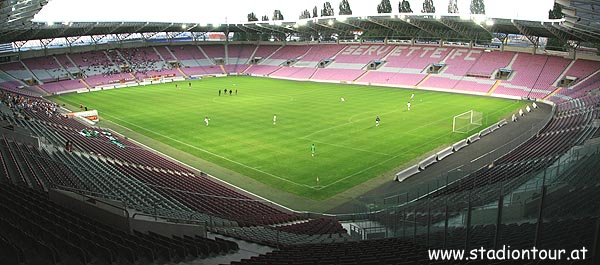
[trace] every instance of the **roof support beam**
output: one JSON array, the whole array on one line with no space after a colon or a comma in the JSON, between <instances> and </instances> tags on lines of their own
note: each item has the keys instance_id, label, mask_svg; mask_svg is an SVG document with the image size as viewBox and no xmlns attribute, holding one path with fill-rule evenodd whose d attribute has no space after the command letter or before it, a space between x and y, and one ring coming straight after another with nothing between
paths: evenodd
<instances>
[{"instance_id":1,"label":"roof support beam","mask_svg":"<svg viewBox=\"0 0 600 265\"><path fill-rule=\"evenodd\" d=\"M574 37L576 36L570 35L568 34L563 31L561 31L552 25L549 25L545 23L543 23L544 28L545 28L550 32L557 38L562 42L566 42Z\"/></svg>"},{"instance_id":2,"label":"roof support beam","mask_svg":"<svg viewBox=\"0 0 600 265\"><path fill-rule=\"evenodd\" d=\"M441 17L440 22L446 26L451 30L455 32L469 40L473 40L475 36L474 32L469 28L447 18L442 18Z\"/></svg>"},{"instance_id":3,"label":"roof support beam","mask_svg":"<svg viewBox=\"0 0 600 265\"><path fill-rule=\"evenodd\" d=\"M537 48L539 44L539 37L537 37L528 29L524 26L518 23L516 22L518 21L512 21L512 24L520 31L521 35L525 36L533 45Z\"/></svg>"},{"instance_id":4,"label":"roof support beam","mask_svg":"<svg viewBox=\"0 0 600 265\"><path fill-rule=\"evenodd\" d=\"M444 37L449 33L447 32L440 31L436 30L433 26L431 26L424 22L413 19L407 18L405 22L418 28L422 30L422 32L430 34L431 36L437 38Z\"/></svg>"}]
</instances>

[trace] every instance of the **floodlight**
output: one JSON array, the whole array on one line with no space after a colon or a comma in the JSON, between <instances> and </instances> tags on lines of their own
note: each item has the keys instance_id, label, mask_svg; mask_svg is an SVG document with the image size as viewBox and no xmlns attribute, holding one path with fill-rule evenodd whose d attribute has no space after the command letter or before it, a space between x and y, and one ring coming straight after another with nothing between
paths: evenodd
<instances>
[{"instance_id":1,"label":"floodlight","mask_svg":"<svg viewBox=\"0 0 600 265\"><path fill-rule=\"evenodd\" d=\"M335 23L334 22L331 18L330 21L329 19L327 23L330 27L331 26Z\"/></svg>"},{"instance_id":2,"label":"floodlight","mask_svg":"<svg viewBox=\"0 0 600 265\"><path fill-rule=\"evenodd\" d=\"M485 24L488 26L493 26L494 25L494 21L491 19L487 19L489 20L486 20Z\"/></svg>"},{"instance_id":3,"label":"floodlight","mask_svg":"<svg viewBox=\"0 0 600 265\"><path fill-rule=\"evenodd\" d=\"M54 22L47 22L48 27L49 26L53 26L54 24Z\"/></svg>"},{"instance_id":4,"label":"floodlight","mask_svg":"<svg viewBox=\"0 0 600 265\"><path fill-rule=\"evenodd\" d=\"M187 25L186 24L182 24L181 27L182 29L186 29L187 27Z\"/></svg>"},{"instance_id":5,"label":"floodlight","mask_svg":"<svg viewBox=\"0 0 600 265\"><path fill-rule=\"evenodd\" d=\"M486 18L484 15L473 15L472 18L473 21L478 24L481 24L485 22Z\"/></svg>"}]
</instances>

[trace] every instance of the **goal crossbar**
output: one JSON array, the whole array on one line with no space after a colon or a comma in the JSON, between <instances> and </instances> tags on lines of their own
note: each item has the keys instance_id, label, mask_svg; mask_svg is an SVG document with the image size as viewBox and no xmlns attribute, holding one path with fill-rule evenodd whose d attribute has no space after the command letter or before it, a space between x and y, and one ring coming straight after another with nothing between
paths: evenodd
<instances>
[{"instance_id":1,"label":"goal crossbar","mask_svg":"<svg viewBox=\"0 0 600 265\"><path fill-rule=\"evenodd\" d=\"M453 117L453 132L462 133L468 133L482 125L482 121L483 113L471 110L458 115Z\"/></svg>"}]
</instances>

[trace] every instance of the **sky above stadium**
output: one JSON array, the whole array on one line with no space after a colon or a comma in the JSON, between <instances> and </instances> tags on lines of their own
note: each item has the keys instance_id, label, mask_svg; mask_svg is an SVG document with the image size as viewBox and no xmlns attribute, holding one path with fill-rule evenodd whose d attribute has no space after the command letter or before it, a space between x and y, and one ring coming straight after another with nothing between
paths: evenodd
<instances>
[{"instance_id":1,"label":"sky above stadium","mask_svg":"<svg viewBox=\"0 0 600 265\"><path fill-rule=\"evenodd\" d=\"M286 21L296 21L303 10L307 9L312 12L312 8L316 5L319 10L319 14L325 0L221 0L213 1L191 0L52 0L34 17L34 21L47 22L66 22L113 21L200 23L214 24L227 22L232 23L246 22L247 13L254 12L259 19L263 14L272 17L274 9L280 9ZM515 18L531 20L540 20L547 19L548 10L552 8L554 0L485 0L486 11L487 17L509 18ZM377 13L375 8L382 0L348 0L354 15L372 15ZM447 13L448 0L433 0L437 13L443 14ZM471 0L458 0L459 13L468 15ZM420 12L424 0L409 0L413 12ZM329 0L337 15L341 0ZM398 13L398 0L392 0L393 13Z\"/></svg>"}]
</instances>

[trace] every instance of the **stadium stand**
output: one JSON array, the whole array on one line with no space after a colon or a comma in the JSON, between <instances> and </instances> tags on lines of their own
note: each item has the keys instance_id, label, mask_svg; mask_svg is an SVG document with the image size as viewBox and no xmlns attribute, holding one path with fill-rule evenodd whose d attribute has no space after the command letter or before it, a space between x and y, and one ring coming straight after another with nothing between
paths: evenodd
<instances>
[{"instance_id":1,"label":"stadium stand","mask_svg":"<svg viewBox=\"0 0 600 265\"><path fill-rule=\"evenodd\" d=\"M276 247L276 251L230 264L332 264L427 264L429 260L424 253L431 247L494 247L503 244L519 247L562 247L593 246L594 236L583 231L598 224L598 197L600 185L595 177L598 154L586 155L562 164L575 147L597 137L600 97L588 93L599 88L599 62L588 60L570 60L557 56L431 46L329 44L317 45L280 45L212 44L208 45L179 45L150 48L127 48L41 57L0 65L2 101L11 112L2 112L2 121L40 139L41 145L37 146L3 135L0 144L0 186L3 202L0 217L0 253L8 253L9 264L35 263L35 257L61 264L71 260L76 264L158 261L180 261L192 257L204 257L233 252L239 247L233 242L193 237L167 237L153 233L119 231L48 201L48 190L59 188L84 192L102 198L124 201L132 210L173 219L192 219L207 222L210 231L234 238ZM557 103L551 121L531 139L495 161L412 201L368 214L366 218L384 226L388 239L358 240L352 229L344 229L338 220L330 218L311 218L279 207L217 181L102 128L91 127L60 115L58 106L37 97L30 91L17 88L33 77L43 82L39 87L51 94L97 86L137 81L160 75L176 76L187 75L244 74L306 80L388 85L415 88L432 88L474 94L487 94L497 81L490 78L496 69L510 66L514 73L508 80L503 80L492 95L543 99L559 88L555 85L563 76L575 76L577 80L571 89L564 88L549 98ZM474 223L465 223L466 217L498 206L499 198L510 199L509 208L520 204L523 219L510 216L495 225L475 217ZM427 66L440 62L447 64L439 74L426 74ZM383 58L384 66L376 70L362 70L367 63ZM335 62L325 68L315 67L319 60L333 57ZM424 168L440 160L438 153L420 165ZM558 164L563 168L551 177L545 175ZM214 58L226 58L225 66L215 65ZM63 150L67 139L73 143L73 151ZM175 61L181 65L181 72L168 63ZM72 73L82 73L81 79L70 79ZM290 66L282 66L287 60L298 60ZM248 62L258 57L262 59L254 64Z\"/></svg>"},{"instance_id":2,"label":"stadium stand","mask_svg":"<svg viewBox=\"0 0 600 265\"><path fill-rule=\"evenodd\" d=\"M51 56L44 57L39 57L21 60L30 70L36 77L39 80L43 82L51 82L56 81L62 79L69 79L67 71L59 64L55 57Z\"/></svg>"},{"instance_id":3,"label":"stadium stand","mask_svg":"<svg viewBox=\"0 0 600 265\"><path fill-rule=\"evenodd\" d=\"M304 222L288 225L276 227L275 229L292 233L312 235L317 234L331 234L344 233L346 232L342 227L336 220L329 218L318 218L320 219L315 219Z\"/></svg>"},{"instance_id":4,"label":"stadium stand","mask_svg":"<svg viewBox=\"0 0 600 265\"><path fill-rule=\"evenodd\" d=\"M446 68L444 71L445 74L450 74L456 76L465 76L473 67L483 52L482 50L474 49L471 50L465 49L456 48L449 54L447 59L445 60Z\"/></svg>"},{"instance_id":5,"label":"stadium stand","mask_svg":"<svg viewBox=\"0 0 600 265\"><path fill-rule=\"evenodd\" d=\"M21 62L0 64L0 69L8 75L11 83L5 82L4 86L12 90L19 80L37 79L45 83L38 87L51 94L84 89L107 85L115 85L159 77L195 76L229 74L247 74L284 78L351 82L400 86L421 86L427 88L458 90L464 93L489 93L500 96L525 97L542 99L552 94L551 100L561 102L584 95L597 87L597 71L600 67L598 62L584 59L570 60L558 56L459 48L427 46L383 45L379 44L357 45L324 44L320 45L257 45L235 44L228 45L226 58L224 45L220 44L205 45L180 45L160 47L129 48L57 55L25 59ZM499 68L509 67L514 73L491 92L495 82L490 76ZM434 63L445 63L440 74L432 74L428 79L424 73L427 67ZM572 88L557 89L560 79L567 76L577 79ZM371 60L382 60L383 66L377 70L361 71ZM324 69L314 69L320 60L332 58L334 62ZM214 63L214 58L222 58L226 64L222 68ZM181 65L182 72L170 66L168 62L176 62ZM71 78L71 73L83 73L83 80ZM287 60L292 60L293 67L280 68ZM257 64L250 64L251 57L260 58Z\"/></svg>"},{"instance_id":6,"label":"stadium stand","mask_svg":"<svg viewBox=\"0 0 600 265\"><path fill-rule=\"evenodd\" d=\"M452 49L443 47L444 48L429 46L422 46L424 47L416 46L412 47L408 46L396 46L385 58L386 63L383 68L385 68L415 69L420 71L430 64L442 61Z\"/></svg>"},{"instance_id":7,"label":"stadium stand","mask_svg":"<svg viewBox=\"0 0 600 265\"><path fill-rule=\"evenodd\" d=\"M407 74L399 72L388 72L387 69L383 69L380 71L368 71L366 75L362 76L358 81L362 83L368 83L386 85L393 85L406 86L410 87L415 86L427 76L423 74Z\"/></svg>"},{"instance_id":8,"label":"stadium stand","mask_svg":"<svg viewBox=\"0 0 600 265\"><path fill-rule=\"evenodd\" d=\"M491 51L493 52L484 51L477 61L469 71L467 75L485 76L490 77L494 71L500 68L505 68L511 61L516 54L513 52L507 52Z\"/></svg>"},{"instance_id":9,"label":"stadium stand","mask_svg":"<svg viewBox=\"0 0 600 265\"><path fill-rule=\"evenodd\" d=\"M0 216L0 232L3 238L20 253L27 253L27 255L21 254L13 258L20 262L38 264L62 264L117 263L121 264L145 261L178 261L190 256L194 257L221 254L237 250L237 245L233 242L218 240L214 240L198 237L184 239L175 237L171 238L152 233L147 234L136 231L135 236L98 222L92 219L60 206L50 201L45 193L25 188L19 185L9 185L0 182L0 196L3 202L0 206L2 210Z\"/></svg>"},{"instance_id":10,"label":"stadium stand","mask_svg":"<svg viewBox=\"0 0 600 265\"><path fill-rule=\"evenodd\" d=\"M276 71L271 73L270 76L277 77L296 79L308 79L315 74L315 72L319 69L312 67L314 68L298 67L281 67Z\"/></svg>"},{"instance_id":11,"label":"stadium stand","mask_svg":"<svg viewBox=\"0 0 600 265\"><path fill-rule=\"evenodd\" d=\"M251 58L252 54L256 50L256 46L252 45L228 45L228 64L233 65L246 65ZM239 71L227 71L230 72L235 72L237 73Z\"/></svg>"}]
</instances>

